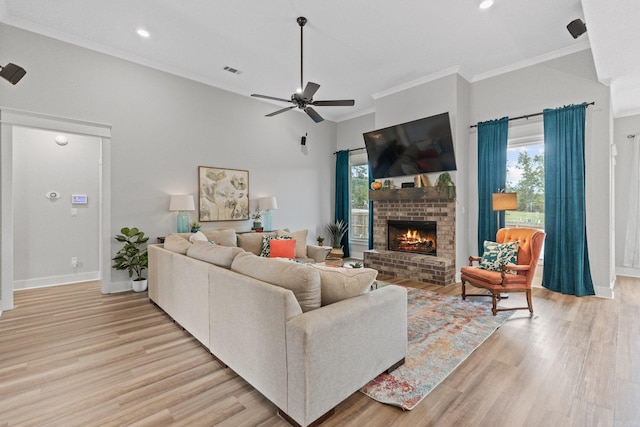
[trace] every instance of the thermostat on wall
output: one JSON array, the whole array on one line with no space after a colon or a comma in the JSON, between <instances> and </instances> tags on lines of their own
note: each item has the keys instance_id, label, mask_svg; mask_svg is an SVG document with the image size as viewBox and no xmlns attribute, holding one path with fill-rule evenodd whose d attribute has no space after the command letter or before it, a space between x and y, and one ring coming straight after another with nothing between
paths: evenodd
<instances>
[{"instance_id":1,"label":"thermostat on wall","mask_svg":"<svg viewBox=\"0 0 640 427\"><path fill-rule=\"evenodd\" d=\"M83 195L73 194L72 197L72 203L75 204L87 204L88 202L88 197L87 195Z\"/></svg>"}]
</instances>

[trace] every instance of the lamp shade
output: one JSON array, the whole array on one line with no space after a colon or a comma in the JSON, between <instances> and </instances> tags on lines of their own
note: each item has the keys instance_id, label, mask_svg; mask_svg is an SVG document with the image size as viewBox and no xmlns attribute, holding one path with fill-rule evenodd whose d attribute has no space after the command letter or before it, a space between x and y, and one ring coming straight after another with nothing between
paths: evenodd
<instances>
[{"instance_id":1,"label":"lamp shade","mask_svg":"<svg viewBox=\"0 0 640 427\"><path fill-rule=\"evenodd\" d=\"M492 201L493 211L517 210L517 193L492 193Z\"/></svg>"},{"instance_id":2,"label":"lamp shade","mask_svg":"<svg viewBox=\"0 0 640 427\"><path fill-rule=\"evenodd\" d=\"M272 210L276 210L277 208L277 204L276 197L272 196L267 196L269 197L263 197L259 198L258 202L259 206L259 210L263 211Z\"/></svg>"},{"instance_id":3,"label":"lamp shade","mask_svg":"<svg viewBox=\"0 0 640 427\"><path fill-rule=\"evenodd\" d=\"M172 195L170 201L169 211L191 211L195 210L194 198L193 195Z\"/></svg>"}]
</instances>

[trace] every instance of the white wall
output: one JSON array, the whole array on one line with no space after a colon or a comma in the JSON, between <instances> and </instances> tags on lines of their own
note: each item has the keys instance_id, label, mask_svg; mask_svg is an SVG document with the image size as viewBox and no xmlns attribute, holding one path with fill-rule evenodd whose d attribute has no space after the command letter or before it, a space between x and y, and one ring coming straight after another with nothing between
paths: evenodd
<instances>
[{"instance_id":1,"label":"white wall","mask_svg":"<svg viewBox=\"0 0 640 427\"><path fill-rule=\"evenodd\" d=\"M598 82L590 50L587 50L471 84L471 98L470 123L500 118L506 115L511 117L540 112L545 108L555 108L570 104L595 101L595 106L587 108L586 143L585 141L587 234L591 271L597 296L613 296L612 289L615 278L611 264L614 237L607 226L613 222L611 206L613 202L613 195L610 189L611 176L610 151L611 118L609 89ZM472 156L469 165L470 180L477 175L477 136L473 131L469 137ZM474 239L477 234L477 205L470 210L469 233ZM477 187L470 186L469 200L477 200Z\"/></svg>"},{"instance_id":2,"label":"white wall","mask_svg":"<svg viewBox=\"0 0 640 427\"><path fill-rule=\"evenodd\" d=\"M263 117L278 106L215 88L5 25L0 23L0 50L3 56L24 67L28 75L17 85L0 84L0 104L5 107L112 125L111 162L111 236L117 234L122 226L137 226L153 239L176 230L175 213L167 211L170 194L197 194L197 166L209 166L249 170L250 199L268 195L277 196L278 210L273 212L273 227L288 227L293 230L309 228L310 243L333 216L331 203L333 166L336 147L336 124L329 121L317 124L296 110L271 118ZM204 229L232 227L242 231L250 228L250 221L205 224ZM113 272L114 289L128 279L126 272ZM308 132L307 145L301 147L299 138ZM111 247L113 255L120 246L113 240Z\"/></svg>"},{"instance_id":3,"label":"white wall","mask_svg":"<svg viewBox=\"0 0 640 427\"><path fill-rule=\"evenodd\" d=\"M68 142L67 146L59 146L54 140L58 134L54 132L20 127L15 127L13 132L14 256L14 289L99 279L99 198L98 187L101 138L67 134ZM71 194L84 194L88 196L88 205L71 204ZM62 196L58 199L45 197L45 192L56 191ZM78 257L78 268L72 268L71 257ZM71 209L75 209L78 215L72 216Z\"/></svg>"},{"instance_id":4,"label":"white wall","mask_svg":"<svg viewBox=\"0 0 640 427\"><path fill-rule=\"evenodd\" d=\"M616 201L615 208L615 264L617 273L635 277L640 277L640 270L628 267L623 267L624 253L627 225L628 224L629 196L630 187L629 182L629 177L633 168L637 169L640 165L634 163L632 158L634 139L628 139L627 135L636 135L640 134L640 115L626 117L617 119L616 118L614 126L614 142L617 152L615 170L615 197Z\"/></svg>"}]
</instances>

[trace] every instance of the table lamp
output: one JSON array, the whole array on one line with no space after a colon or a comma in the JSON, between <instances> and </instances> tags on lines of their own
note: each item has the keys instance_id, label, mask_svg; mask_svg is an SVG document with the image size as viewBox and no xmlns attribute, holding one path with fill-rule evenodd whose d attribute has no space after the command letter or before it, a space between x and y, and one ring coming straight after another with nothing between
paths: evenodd
<instances>
[{"instance_id":1,"label":"table lamp","mask_svg":"<svg viewBox=\"0 0 640 427\"><path fill-rule=\"evenodd\" d=\"M264 231L273 231L272 224L272 217L271 210L277 209L277 202L275 196L268 196L259 198L258 203L258 209L263 212L263 223Z\"/></svg>"},{"instance_id":2,"label":"table lamp","mask_svg":"<svg viewBox=\"0 0 640 427\"><path fill-rule=\"evenodd\" d=\"M195 210L195 207L193 195L172 195L170 200L170 204L169 211L178 211L177 220L177 233L184 233L189 232L189 219L186 211L191 211Z\"/></svg>"}]
</instances>

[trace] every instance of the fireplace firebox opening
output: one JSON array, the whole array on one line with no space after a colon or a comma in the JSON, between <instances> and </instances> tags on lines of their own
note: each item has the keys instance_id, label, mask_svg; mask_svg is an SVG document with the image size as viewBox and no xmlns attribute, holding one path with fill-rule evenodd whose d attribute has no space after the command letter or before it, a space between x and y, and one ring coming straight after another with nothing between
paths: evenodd
<instances>
[{"instance_id":1,"label":"fireplace firebox opening","mask_svg":"<svg viewBox=\"0 0 640 427\"><path fill-rule=\"evenodd\" d=\"M409 252L427 255L437 256L437 223L434 221L407 221L387 220L387 249L391 251Z\"/></svg>"}]
</instances>

